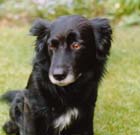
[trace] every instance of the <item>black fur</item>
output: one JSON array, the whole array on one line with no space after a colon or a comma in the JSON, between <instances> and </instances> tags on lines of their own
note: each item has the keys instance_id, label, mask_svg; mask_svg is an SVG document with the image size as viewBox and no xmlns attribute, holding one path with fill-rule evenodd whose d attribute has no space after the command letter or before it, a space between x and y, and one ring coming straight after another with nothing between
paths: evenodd
<instances>
[{"instance_id":1,"label":"black fur","mask_svg":"<svg viewBox=\"0 0 140 135\"><path fill-rule=\"evenodd\" d=\"M31 34L36 37L36 54L33 65L33 69L31 74L26 88L27 90L24 95L29 101L29 109L32 113L31 118L34 122L26 123L26 127L30 126L35 135L93 135L93 124L95 104L96 103L98 86L101 79L105 71L105 67L108 56L110 51L112 30L107 19L98 18L91 20L85 18L77 15L71 16L64 16L59 18L55 21L50 23L44 20L38 20L35 22L30 30ZM75 40L78 42L84 41L78 44L84 45L83 49L69 53L65 53L63 60L63 62L67 67L72 65L74 74L77 78L79 73L83 74L73 82L65 86L61 86L53 84L50 80L49 76L50 68L54 69L55 68L54 64L52 67L53 56L52 52L48 49L50 38L59 36L59 43L65 42L65 37L69 31L76 31L76 36L73 38L71 35L67 42L75 42L70 40ZM71 123L60 132L58 128L54 128L53 121L59 117L63 114L68 110L74 108L78 110L78 119L71 119ZM56 58L55 64L60 60L61 54L59 54L60 58ZM71 65L69 65L69 61L71 61ZM33 135L32 133L27 135ZM25 117L30 117L29 115ZM34 125L29 125L32 123Z\"/></svg>"},{"instance_id":2,"label":"black fur","mask_svg":"<svg viewBox=\"0 0 140 135\"><path fill-rule=\"evenodd\" d=\"M13 101L16 95L16 94L20 92L19 90L11 90L13 91L9 91L4 94L1 96L0 97L1 100L4 100L10 103Z\"/></svg>"}]
</instances>

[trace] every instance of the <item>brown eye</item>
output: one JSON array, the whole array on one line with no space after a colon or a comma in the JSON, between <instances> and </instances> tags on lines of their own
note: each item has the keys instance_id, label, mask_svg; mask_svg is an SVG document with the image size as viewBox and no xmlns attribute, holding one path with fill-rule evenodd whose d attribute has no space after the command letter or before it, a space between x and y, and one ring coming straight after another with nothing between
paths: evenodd
<instances>
[{"instance_id":1,"label":"brown eye","mask_svg":"<svg viewBox=\"0 0 140 135\"><path fill-rule=\"evenodd\" d=\"M52 44L48 46L50 50L51 49L52 50L56 48L56 46Z\"/></svg>"},{"instance_id":2,"label":"brown eye","mask_svg":"<svg viewBox=\"0 0 140 135\"><path fill-rule=\"evenodd\" d=\"M81 47L82 46L78 43L75 43L71 45L71 49L79 50Z\"/></svg>"}]
</instances>

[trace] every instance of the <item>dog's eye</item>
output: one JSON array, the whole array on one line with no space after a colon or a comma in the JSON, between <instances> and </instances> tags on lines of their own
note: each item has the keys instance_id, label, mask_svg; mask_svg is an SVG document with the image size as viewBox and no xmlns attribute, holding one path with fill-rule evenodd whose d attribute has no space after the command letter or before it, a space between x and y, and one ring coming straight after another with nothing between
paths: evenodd
<instances>
[{"instance_id":1,"label":"dog's eye","mask_svg":"<svg viewBox=\"0 0 140 135\"><path fill-rule=\"evenodd\" d=\"M51 49L52 51L52 49L56 49L59 43L60 42L56 39L52 39L49 44L48 46L50 50Z\"/></svg>"},{"instance_id":2,"label":"dog's eye","mask_svg":"<svg viewBox=\"0 0 140 135\"><path fill-rule=\"evenodd\" d=\"M72 44L71 45L71 49L78 50L82 47L81 46L79 43L74 43Z\"/></svg>"},{"instance_id":3,"label":"dog's eye","mask_svg":"<svg viewBox=\"0 0 140 135\"><path fill-rule=\"evenodd\" d=\"M47 47L51 50L52 50L56 48L56 45L52 44Z\"/></svg>"}]
</instances>

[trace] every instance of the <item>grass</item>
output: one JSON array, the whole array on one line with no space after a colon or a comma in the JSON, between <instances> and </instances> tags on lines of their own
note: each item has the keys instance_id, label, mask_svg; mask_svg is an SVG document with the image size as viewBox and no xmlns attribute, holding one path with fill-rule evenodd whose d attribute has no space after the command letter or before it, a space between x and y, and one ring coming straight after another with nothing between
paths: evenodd
<instances>
[{"instance_id":1,"label":"grass","mask_svg":"<svg viewBox=\"0 0 140 135\"><path fill-rule=\"evenodd\" d=\"M27 80L31 70L31 64L33 53L33 39L28 33L28 27L20 28L15 27L11 28L0 28L1 32L0 37L0 94L1 94L11 89L20 89L25 87L27 82ZM0 135L5 135L2 130L1 128L3 124L8 118L8 106L6 103L0 102Z\"/></svg>"},{"instance_id":2,"label":"grass","mask_svg":"<svg viewBox=\"0 0 140 135\"><path fill-rule=\"evenodd\" d=\"M140 79L139 74L140 76L140 52L139 54L140 48L140 39L136 36L140 34L140 29L136 28L123 28L121 29L115 29L114 34L115 32L113 45L110 59L108 65L108 72L100 88L99 93L95 116L95 127L96 135L139 135L140 133L140 84L139 86Z\"/></svg>"},{"instance_id":3,"label":"grass","mask_svg":"<svg viewBox=\"0 0 140 135\"><path fill-rule=\"evenodd\" d=\"M94 122L95 126L95 135L140 135L140 83L139 85L140 79L140 52L139 54L140 48L140 40L139 36L140 34L140 30L137 26L132 28L114 28L114 39L111 52L111 55L107 66L108 72L103 80L99 89L98 99L96 107L95 118ZM1 28L0 39L0 95L10 89L17 89L24 88L31 70L31 63L33 54L33 38L28 35L28 27L24 27L20 28L15 27L11 28ZM8 106L5 102L0 102L0 128L3 124L8 118ZM0 135L5 135L1 128L0 130Z\"/></svg>"}]
</instances>

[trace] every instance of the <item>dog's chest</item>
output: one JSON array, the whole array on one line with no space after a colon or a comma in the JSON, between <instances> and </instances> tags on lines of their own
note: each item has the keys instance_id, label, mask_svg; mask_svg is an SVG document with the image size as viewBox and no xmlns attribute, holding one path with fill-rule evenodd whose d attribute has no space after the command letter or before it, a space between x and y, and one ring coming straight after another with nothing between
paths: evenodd
<instances>
[{"instance_id":1,"label":"dog's chest","mask_svg":"<svg viewBox=\"0 0 140 135\"><path fill-rule=\"evenodd\" d=\"M58 129L59 131L60 132L67 127L75 120L78 118L79 112L77 108L71 108L73 109L69 109L64 113L54 120L53 124L55 129Z\"/></svg>"}]
</instances>

